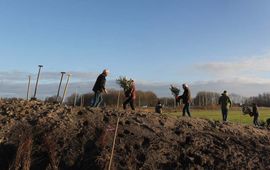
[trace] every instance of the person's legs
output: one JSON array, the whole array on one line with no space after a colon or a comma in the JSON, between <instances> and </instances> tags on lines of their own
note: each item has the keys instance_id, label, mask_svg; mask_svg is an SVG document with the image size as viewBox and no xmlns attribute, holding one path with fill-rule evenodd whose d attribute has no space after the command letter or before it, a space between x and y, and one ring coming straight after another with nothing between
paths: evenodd
<instances>
[{"instance_id":1,"label":"person's legs","mask_svg":"<svg viewBox=\"0 0 270 170\"><path fill-rule=\"evenodd\" d=\"M186 114L187 111L188 116L191 117L190 111L189 108L190 104L189 103L185 103L187 104L184 104L183 111L183 116L187 115Z\"/></svg>"},{"instance_id":2,"label":"person's legs","mask_svg":"<svg viewBox=\"0 0 270 170\"><path fill-rule=\"evenodd\" d=\"M103 100L102 93L99 93L98 102L96 107L99 107L101 103Z\"/></svg>"},{"instance_id":3,"label":"person's legs","mask_svg":"<svg viewBox=\"0 0 270 170\"><path fill-rule=\"evenodd\" d=\"M228 109L225 109L225 120L227 123L228 118L227 120L228 114Z\"/></svg>"},{"instance_id":4,"label":"person's legs","mask_svg":"<svg viewBox=\"0 0 270 170\"><path fill-rule=\"evenodd\" d=\"M183 112L182 116L185 116L186 110L186 104L185 104L182 111Z\"/></svg>"},{"instance_id":5,"label":"person's legs","mask_svg":"<svg viewBox=\"0 0 270 170\"><path fill-rule=\"evenodd\" d=\"M225 109L223 108L221 109L222 115L222 120L224 123L225 119Z\"/></svg>"},{"instance_id":6,"label":"person's legs","mask_svg":"<svg viewBox=\"0 0 270 170\"><path fill-rule=\"evenodd\" d=\"M185 103L186 110L189 117L191 117L190 108L190 104L188 102L186 105Z\"/></svg>"},{"instance_id":7,"label":"person's legs","mask_svg":"<svg viewBox=\"0 0 270 170\"><path fill-rule=\"evenodd\" d=\"M255 126L259 126L258 118L259 117L254 115L254 119L253 122Z\"/></svg>"},{"instance_id":8,"label":"person's legs","mask_svg":"<svg viewBox=\"0 0 270 170\"><path fill-rule=\"evenodd\" d=\"M91 107L95 107L98 99L98 95L96 91L94 95L94 96Z\"/></svg>"},{"instance_id":9,"label":"person's legs","mask_svg":"<svg viewBox=\"0 0 270 170\"><path fill-rule=\"evenodd\" d=\"M130 102L131 98L129 97L128 97L123 104L123 109L125 110L126 109L126 105Z\"/></svg>"},{"instance_id":10,"label":"person's legs","mask_svg":"<svg viewBox=\"0 0 270 170\"><path fill-rule=\"evenodd\" d=\"M130 105L133 111L134 110L135 110L134 104L134 100L132 98L130 101Z\"/></svg>"},{"instance_id":11,"label":"person's legs","mask_svg":"<svg viewBox=\"0 0 270 170\"><path fill-rule=\"evenodd\" d=\"M223 108L222 110L223 120L225 123L227 121L228 109L227 108Z\"/></svg>"}]
</instances>

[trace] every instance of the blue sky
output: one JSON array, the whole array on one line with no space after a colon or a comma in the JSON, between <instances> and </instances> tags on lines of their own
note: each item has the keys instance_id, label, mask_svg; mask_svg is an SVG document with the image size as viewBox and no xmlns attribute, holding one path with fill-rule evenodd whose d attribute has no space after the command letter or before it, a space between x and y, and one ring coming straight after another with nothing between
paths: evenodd
<instances>
[{"instance_id":1,"label":"blue sky","mask_svg":"<svg viewBox=\"0 0 270 170\"><path fill-rule=\"evenodd\" d=\"M166 0L46 0L0 0L0 73L6 76L6 72L16 77L18 72L27 73L37 73L37 64L43 64L45 72L56 72L65 71L97 74L104 68L109 68L112 72L110 79L114 79L121 75L125 75L133 78L142 84L152 85L174 83L180 84L186 82L190 84L218 82L236 82L240 84L251 84L262 83L266 85L270 84L270 79L268 65L270 61L270 1L265 0ZM88 81L87 76L83 75L80 81ZM89 79L94 79L93 77L89 75ZM5 76L5 80L10 80Z\"/></svg>"}]
</instances>

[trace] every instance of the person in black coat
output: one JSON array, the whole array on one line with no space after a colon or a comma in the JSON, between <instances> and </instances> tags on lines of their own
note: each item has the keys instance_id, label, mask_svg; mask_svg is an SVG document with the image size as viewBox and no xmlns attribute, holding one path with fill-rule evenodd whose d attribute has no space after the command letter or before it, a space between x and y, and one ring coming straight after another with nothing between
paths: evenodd
<instances>
[{"instance_id":1,"label":"person in black coat","mask_svg":"<svg viewBox=\"0 0 270 170\"><path fill-rule=\"evenodd\" d=\"M105 69L106 70L103 70L102 74L99 75L92 90L93 90L95 94L94 95L94 99L93 99L91 107L99 107L99 106L103 99L102 96L102 92L107 93L107 91L105 87L106 82L106 78L109 74L109 70Z\"/></svg>"},{"instance_id":2,"label":"person in black coat","mask_svg":"<svg viewBox=\"0 0 270 170\"><path fill-rule=\"evenodd\" d=\"M155 107L155 112L161 114L162 114L162 109L163 107L160 101L158 101L157 105Z\"/></svg>"},{"instance_id":3,"label":"person in black coat","mask_svg":"<svg viewBox=\"0 0 270 170\"><path fill-rule=\"evenodd\" d=\"M184 105L183 110L183 116L187 115L185 114L187 113L190 118L191 116L190 109L191 97L191 93L189 88L187 84L183 84L182 86L184 90L184 93L180 96L178 98L179 101L181 98Z\"/></svg>"}]
</instances>

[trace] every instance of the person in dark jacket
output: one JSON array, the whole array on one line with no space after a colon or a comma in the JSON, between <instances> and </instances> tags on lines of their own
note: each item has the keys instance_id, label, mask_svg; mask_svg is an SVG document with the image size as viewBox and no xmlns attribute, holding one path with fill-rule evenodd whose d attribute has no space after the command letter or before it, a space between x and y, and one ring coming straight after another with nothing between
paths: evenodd
<instances>
[{"instance_id":1,"label":"person in dark jacket","mask_svg":"<svg viewBox=\"0 0 270 170\"><path fill-rule=\"evenodd\" d=\"M128 98L124 101L123 105L123 109L126 110L126 105L129 103L133 111L134 109L135 111L134 102L136 98L136 90L134 80L132 80L132 82L131 89L130 89L128 94L126 94L124 95Z\"/></svg>"},{"instance_id":2,"label":"person in dark jacket","mask_svg":"<svg viewBox=\"0 0 270 170\"><path fill-rule=\"evenodd\" d=\"M107 93L107 91L105 87L106 82L106 78L109 74L109 70L105 69L106 70L103 70L102 74L99 75L92 90L93 90L95 94L94 93L94 97L91 107L99 107L99 106L103 99L102 97L102 93Z\"/></svg>"},{"instance_id":3,"label":"person in dark jacket","mask_svg":"<svg viewBox=\"0 0 270 170\"><path fill-rule=\"evenodd\" d=\"M231 108L232 103L228 95L227 96L227 91L225 90L222 94L220 98L219 97L219 101L218 104L221 105L221 109L222 113L223 122L227 122L228 113L230 106Z\"/></svg>"},{"instance_id":4,"label":"person in dark jacket","mask_svg":"<svg viewBox=\"0 0 270 170\"><path fill-rule=\"evenodd\" d=\"M252 115L250 115L254 117L253 122L255 126L260 126L258 119L259 119L259 115L258 108L255 102L254 104L253 102L252 107Z\"/></svg>"},{"instance_id":5,"label":"person in dark jacket","mask_svg":"<svg viewBox=\"0 0 270 170\"><path fill-rule=\"evenodd\" d=\"M163 107L160 101L158 101L157 105L155 107L155 112L161 114L162 114L162 109Z\"/></svg>"},{"instance_id":6,"label":"person in dark jacket","mask_svg":"<svg viewBox=\"0 0 270 170\"><path fill-rule=\"evenodd\" d=\"M184 103L183 112L183 116L187 115L186 114L187 111L188 116L191 117L190 109L191 97L191 93L189 88L187 84L183 84L182 86L184 90L184 93L180 96L179 96L177 100L178 100L182 99L183 105Z\"/></svg>"}]
</instances>

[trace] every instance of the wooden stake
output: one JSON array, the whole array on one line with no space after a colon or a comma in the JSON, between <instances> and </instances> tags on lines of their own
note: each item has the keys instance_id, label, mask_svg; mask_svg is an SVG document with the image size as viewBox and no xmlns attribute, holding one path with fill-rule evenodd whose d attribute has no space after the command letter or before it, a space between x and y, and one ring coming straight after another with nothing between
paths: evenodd
<instances>
[{"instance_id":1,"label":"wooden stake","mask_svg":"<svg viewBox=\"0 0 270 170\"><path fill-rule=\"evenodd\" d=\"M66 72L61 72L61 76L59 85L58 90L56 97L56 102L58 102L60 91L63 78L63 77L65 73Z\"/></svg>"},{"instance_id":2,"label":"wooden stake","mask_svg":"<svg viewBox=\"0 0 270 170\"><path fill-rule=\"evenodd\" d=\"M84 95L81 95L81 102L80 107L83 107L84 103Z\"/></svg>"},{"instance_id":3,"label":"wooden stake","mask_svg":"<svg viewBox=\"0 0 270 170\"><path fill-rule=\"evenodd\" d=\"M108 170L111 170L112 163L114 154L114 152L116 141L118 130L119 123L120 119L120 118L118 115L117 123L116 127L115 132L113 143L111 154L110 161L109 165Z\"/></svg>"},{"instance_id":4,"label":"wooden stake","mask_svg":"<svg viewBox=\"0 0 270 170\"><path fill-rule=\"evenodd\" d=\"M74 108L76 106L77 98L77 87L75 91L74 102Z\"/></svg>"},{"instance_id":5,"label":"wooden stake","mask_svg":"<svg viewBox=\"0 0 270 170\"><path fill-rule=\"evenodd\" d=\"M66 75L68 76L66 84L63 95L61 104L64 102L67 91L68 86L70 79L71 74Z\"/></svg>"},{"instance_id":6,"label":"wooden stake","mask_svg":"<svg viewBox=\"0 0 270 170\"><path fill-rule=\"evenodd\" d=\"M29 75L28 87L27 92L27 100L29 100L30 87L31 83L31 76Z\"/></svg>"},{"instance_id":7,"label":"wooden stake","mask_svg":"<svg viewBox=\"0 0 270 170\"><path fill-rule=\"evenodd\" d=\"M38 87L39 77L40 79L41 67L42 69L43 65L38 65L39 69L37 77L35 89L34 94L35 95L31 98L34 100L36 100L36 98Z\"/></svg>"}]
</instances>

